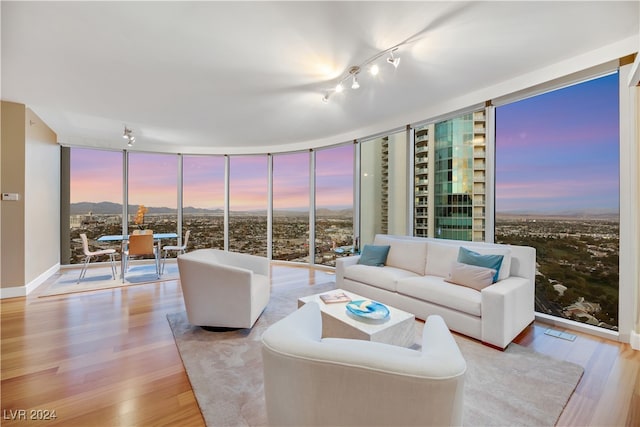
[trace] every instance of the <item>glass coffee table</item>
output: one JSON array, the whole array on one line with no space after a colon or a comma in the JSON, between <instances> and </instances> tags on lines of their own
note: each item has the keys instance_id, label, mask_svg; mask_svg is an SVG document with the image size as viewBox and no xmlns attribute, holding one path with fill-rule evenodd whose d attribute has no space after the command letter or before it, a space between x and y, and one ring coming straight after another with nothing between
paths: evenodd
<instances>
[{"instance_id":1,"label":"glass coffee table","mask_svg":"<svg viewBox=\"0 0 640 427\"><path fill-rule=\"evenodd\" d=\"M321 310L323 326L322 337L345 338L366 340L385 343L399 346L408 347L415 343L415 315L385 304L389 311L389 315L383 319L368 319L353 314L346 309L347 302L325 303L321 300L320 295L342 293L350 297L352 301L367 300L367 298L351 292L340 289L336 289L331 291L304 297L298 299L298 308L308 302L313 301L317 302Z\"/></svg>"}]
</instances>

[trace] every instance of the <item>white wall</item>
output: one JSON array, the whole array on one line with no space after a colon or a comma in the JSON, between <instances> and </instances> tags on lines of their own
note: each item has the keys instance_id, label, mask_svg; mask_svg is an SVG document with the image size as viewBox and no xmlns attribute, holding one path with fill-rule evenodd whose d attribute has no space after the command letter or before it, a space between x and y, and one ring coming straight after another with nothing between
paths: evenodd
<instances>
[{"instance_id":1,"label":"white wall","mask_svg":"<svg viewBox=\"0 0 640 427\"><path fill-rule=\"evenodd\" d=\"M25 197L25 284L32 286L39 284L34 283L43 273L59 267L60 229L60 147L57 143L55 134L37 115L27 108L26 114Z\"/></svg>"}]
</instances>

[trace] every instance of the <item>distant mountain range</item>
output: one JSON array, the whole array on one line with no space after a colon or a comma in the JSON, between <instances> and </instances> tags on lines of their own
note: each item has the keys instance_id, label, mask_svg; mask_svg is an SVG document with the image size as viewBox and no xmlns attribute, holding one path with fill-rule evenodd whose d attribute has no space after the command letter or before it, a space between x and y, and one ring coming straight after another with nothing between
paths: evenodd
<instances>
[{"instance_id":1,"label":"distant mountain range","mask_svg":"<svg viewBox=\"0 0 640 427\"><path fill-rule=\"evenodd\" d=\"M551 219L555 218L560 219L581 219L604 220L611 220L615 221L619 220L619 212L605 209L593 209L589 210L560 211L554 212L532 212L528 211L514 212L496 212L496 218L512 219L523 218L528 218L532 219L541 218Z\"/></svg>"},{"instance_id":2,"label":"distant mountain range","mask_svg":"<svg viewBox=\"0 0 640 427\"><path fill-rule=\"evenodd\" d=\"M70 214L80 215L89 213L106 215L121 214L122 212L122 204L107 202L101 202L97 203L91 202L80 202L70 204ZM223 213L222 209L207 209L188 207L183 208L183 213L198 213L221 214ZM176 209L165 207L148 207L148 214L163 214L176 213ZM137 211L139 205L129 205L128 211L134 215Z\"/></svg>"},{"instance_id":3,"label":"distant mountain range","mask_svg":"<svg viewBox=\"0 0 640 427\"><path fill-rule=\"evenodd\" d=\"M518 218L557 218L615 220L619 220L619 213L615 211L602 209L555 212L500 212L496 213L497 218L513 219ZM122 204L107 202L80 202L70 204L70 215L86 215L90 213L101 215L117 215L122 213ZM349 217L353 215L353 209L331 209L321 208L316 211L317 216L328 216ZM223 215L224 211L220 208L212 209L186 207L182 209L184 214L196 214ZM274 216L308 216L308 211L304 210L283 209L274 211ZM176 214L176 209L165 207L148 207L148 215L157 214ZM258 210L254 211L233 211L234 214L253 215L266 215L266 210ZM138 205L129 205L129 212L134 215L137 211Z\"/></svg>"},{"instance_id":4,"label":"distant mountain range","mask_svg":"<svg viewBox=\"0 0 640 427\"><path fill-rule=\"evenodd\" d=\"M100 215L117 215L122 213L122 204L110 202L81 202L70 204L70 215L87 215L90 213ZM224 215L223 209L209 209L190 207L183 207L183 214L197 214ZM352 216L353 211L350 209L334 210L328 209L317 209L316 214L320 216ZM274 210L274 215L279 216L308 216L308 211L300 210ZM158 214L176 214L176 209L165 207L147 207L148 210L147 215ZM256 211L234 211L234 213L240 213L248 215L266 215L266 210L258 210ZM129 205L128 212L132 214L136 213L139 205Z\"/></svg>"}]
</instances>

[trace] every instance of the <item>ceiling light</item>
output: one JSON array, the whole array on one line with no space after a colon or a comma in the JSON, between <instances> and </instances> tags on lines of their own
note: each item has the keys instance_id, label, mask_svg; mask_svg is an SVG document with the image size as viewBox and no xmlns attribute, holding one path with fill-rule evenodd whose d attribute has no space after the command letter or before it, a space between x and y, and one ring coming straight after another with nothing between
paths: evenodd
<instances>
[{"instance_id":1,"label":"ceiling light","mask_svg":"<svg viewBox=\"0 0 640 427\"><path fill-rule=\"evenodd\" d=\"M125 125L123 134L123 138L127 140L127 144L130 148L132 146L135 141L135 137L132 134L133 131L130 129Z\"/></svg>"},{"instance_id":2,"label":"ceiling light","mask_svg":"<svg viewBox=\"0 0 640 427\"><path fill-rule=\"evenodd\" d=\"M390 57L387 58L387 62L391 64L396 68L397 68L400 62L400 58L398 57L394 57L393 52L397 49L394 49L390 51Z\"/></svg>"},{"instance_id":3,"label":"ceiling light","mask_svg":"<svg viewBox=\"0 0 640 427\"><path fill-rule=\"evenodd\" d=\"M351 87L353 90L360 88L360 83L357 76L361 70L367 68L371 75L378 75L380 71L379 65L373 63L388 54L391 55L385 60L396 67L398 67L401 58L394 56L394 52L401 46L409 42L406 41L380 52L369 58L359 65L352 66L341 76L336 80L333 81L337 83L334 89L327 89L321 100L325 103L328 103L329 99L333 93L340 93L344 91L344 84L348 79L352 79Z\"/></svg>"},{"instance_id":4,"label":"ceiling light","mask_svg":"<svg viewBox=\"0 0 640 427\"><path fill-rule=\"evenodd\" d=\"M358 66L354 66L350 68L349 73L349 74L353 76L353 80L351 88L355 90L359 88L360 86L357 79L357 75L360 71L360 67Z\"/></svg>"}]
</instances>

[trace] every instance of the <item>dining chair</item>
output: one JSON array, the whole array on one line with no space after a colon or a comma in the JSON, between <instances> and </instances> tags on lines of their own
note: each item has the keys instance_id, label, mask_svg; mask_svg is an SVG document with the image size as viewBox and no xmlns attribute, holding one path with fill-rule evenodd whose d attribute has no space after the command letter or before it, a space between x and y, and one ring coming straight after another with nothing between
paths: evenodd
<instances>
[{"instance_id":1,"label":"dining chair","mask_svg":"<svg viewBox=\"0 0 640 427\"><path fill-rule=\"evenodd\" d=\"M112 274L114 281L117 273L116 269L114 256L117 250L113 249L104 249L96 251L90 251L89 246L87 235L85 233L81 233L80 236L82 240L83 246L83 250L85 257L83 261L83 265L77 283L79 283L83 279L86 274L87 267L92 257L96 257L102 255L109 255L112 270Z\"/></svg>"},{"instance_id":2,"label":"dining chair","mask_svg":"<svg viewBox=\"0 0 640 427\"><path fill-rule=\"evenodd\" d=\"M173 245L169 245L162 247L164 254L162 263L162 267L161 274L164 274L165 265L167 256L169 251L174 251L180 254L185 254L190 234L190 230L187 230L185 234L183 243L181 246Z\"/></svg>"},{"instance_id":3,"label":"dining chair","mask_svg":"<svg viewBox=\"0 0 640 427\"><path fill-rule=\"evenodd\" d=\"M154 238L153 234L134 234L129 237L127 245L123 252L124 265L123 270L124 272L128 271L129 265L129 258L137 256L146 256L153 255L155 259L156 273L159 279L160 277L160 273L159 256L157 248L154 244Z\"/></svg>"}]
</instances>

